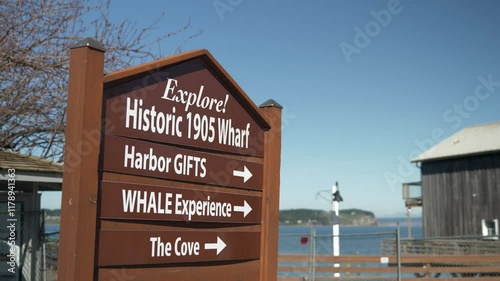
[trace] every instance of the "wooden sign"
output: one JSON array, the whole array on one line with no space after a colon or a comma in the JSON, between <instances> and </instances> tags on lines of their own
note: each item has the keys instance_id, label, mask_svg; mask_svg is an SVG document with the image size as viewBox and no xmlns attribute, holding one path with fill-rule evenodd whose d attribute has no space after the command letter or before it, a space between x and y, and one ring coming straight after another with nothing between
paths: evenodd
<instances>
[{"instance_id":1,"label":"wooden sign","mask_svg":"<svg viewBox=\"0 0 500 281\"><path fill-rule=\"evenodd\" d=\"M192 51L103 76L104 49L92 39L87 39L73 46L71 53L67 127L58 280L102 281L123 280L145 281L154 280L196 280L217 281L222 279L271 281L277 279L277 240L278 236L281 106L271 100L258 108L207 50Z\"/></svg>"},{"instance_id":2,"label":"wooden sign","mask_svg":"<svg viewBox=\"0 0 500 281\"><path fill-rule=\"evenodd\" d=\"M100 217L104 219L162 220L166 221L207 222L230 222L234 223L257 224L261 223L261 196L242 195L223 192L213 192L206 190L189 189L164 186L140 185L136 184L102 181L101 186L101 201L106 202L115 202L111 204L103 204L101 208Z\"/></svg>"},{"instance_id":3,"label":"wooden sign","mask_svg":"<svg viewBox=\"0 0 500 281\"><path fill-rule=\"evenodd\" d=\"M192 263L206 261L232 261L258 259L260 255L260 232L231 232L199 231L138 231L134 230L126 231L101 230L99 239L100 241L98 262L99 266L110 266L145 265L179 263Z\"/></svg>"},{"instance_id":4,"label":"wooden sign","mask_svg":"<svg viewBox=\"0 0 500 281\"><path fill-rule=\"evenodd\" d=\"M139 139L199 148L203 148L225 152L263 157L264 141L263 137L268 125L248 113L242 102L243 98L230 92L231 88L223 85L219 79L206 66L200 58L195 58L182 63L153 70L146 74L119 85L105 89L105 117L109 124L107 133Z\"/></svg>"},{"instance_id":5,"label":"wooden sign","mask_svg":"<svg viewBox=\"0 0 500 281\"><path fill-rule=\"evenodd\" d=\"M226 186L257 190L262 190L262 177L263 165L257 163L228 157L224 155L202 152L165 145L114 136L105 135L102 170L134 175L201 183L219 186Z\"/></svg>"}]
</instances>

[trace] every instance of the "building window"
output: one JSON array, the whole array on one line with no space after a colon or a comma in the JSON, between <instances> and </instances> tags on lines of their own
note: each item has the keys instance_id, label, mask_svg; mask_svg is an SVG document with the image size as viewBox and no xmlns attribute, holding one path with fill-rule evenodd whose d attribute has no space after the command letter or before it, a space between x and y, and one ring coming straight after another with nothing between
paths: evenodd
<instances>
[{"instance_id":1,"label":"building window","mask_svg":"<svg viewBox=\"0 0 500 281\"><path fill-rule=\"evenodd\" d=\"M498 234L499 236L499 223L498 219L489 220L483 219L482 220L482 235L487 239L492 239L497 240L499 239Z\"/></svg>"}]
</instances>

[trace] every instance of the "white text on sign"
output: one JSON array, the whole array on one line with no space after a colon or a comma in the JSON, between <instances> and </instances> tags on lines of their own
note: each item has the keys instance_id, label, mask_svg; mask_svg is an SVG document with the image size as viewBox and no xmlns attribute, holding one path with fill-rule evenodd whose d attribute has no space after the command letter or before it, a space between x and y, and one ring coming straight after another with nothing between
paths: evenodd
<instances>
[{"instance_id":1,"label":"white text on sign","mask_svg":"<svg viewBox=\"0 0 500 281\"><path fill-rule=\"evenodd\" d=\"M189 112L184 116L176 113L176 108L172 107L171 112L168 113L160 111L154 106L147 108L143 108L143 99L135 99L127 98L127 102L125 124L126 128L163 135L168 135L181 138L184 136L190 139L213 143L214 141L224 145L244 148L248 148L249 144L250 130L250 123L246 123L245 127L235 127L232 120L219 117L215 117L197 113ZM183 132L183 125L185 121L187 124L187 131Z\"/></svg>"},{"instance_id":2,"label":"white text on sign","mask_svg":"<svg viewBox=\"0 0 500 281\"><path fill-rule=\"evenodd\" d=\"M168 173L172 171L179 175L190 176L192 175L196 177L204 178L207 172L206 165L207 159L189 155L177 154L173 157L164 156L155 154L153 148L150 148L148 153L144 153L136 152L135 146L125 145L124 156L124 168L133 168L133 169L163 172ZM173 169L171 169L170 165L173 165Z\"/></svg>"},{"instance_id":3,"label":"white text on sign","mask_svg":"<svg viewBox=\"0 0 500 281\"><path fill-rule=\"evenodd\" d=\"M178 81L174 79L168 79L164 94L161 98L185 105L185 111L188 112L190 106L195 106L199 108L211 110L215 110L216 112L220 112L225 113L225 108L230 95L226 94L225 100L219 100L215 98L211 98L207 96L203 96L204 85L201 85L198 93L189 92L179 88L177 88Z\"/></svg>"},{"instance_id":4,"label":"white text on sign","mask_svg":"<svg viewBox=\"0 0 500 281\"><path fill-rule=\"evenodd\" d=\"M192 241L183 241L181 237L177 237L172 246L172 242L168 241L162 241L161 237L150 237L151 249L151 257L169 257L173 255L178 257L191 256L196 256L200 255L200 242ZM223 240L218 237L216 243L204 243L204 250L216 250L216 255L219 255L222 250L226 247L226 245Z\"/></svg>"},{"instance_id":5,"label":"white text on sign","mask_svg":"<svg viewBox=\"0 0 500 281\"><path fill-rule=\"evenodd\" d=\"M240 212L245 218L251 212L252 208L244 199L241 206L232 205L228 202L212 201L210 196L203 200L188 199L184 199L182 194L165 192L154 192L126 189L122 189L122 205L124 213L164 214L167 215L180 215L185 216L189 222L195 217L231 217L233 212Z\"/></svg>"}]
</instances>

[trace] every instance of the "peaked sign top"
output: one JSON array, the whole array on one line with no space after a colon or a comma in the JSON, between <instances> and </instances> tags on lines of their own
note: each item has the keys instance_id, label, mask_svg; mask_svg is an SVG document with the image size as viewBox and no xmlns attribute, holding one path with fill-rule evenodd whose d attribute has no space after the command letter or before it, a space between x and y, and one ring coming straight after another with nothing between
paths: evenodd
<instances>
[{"instance_id":1,"label":"peaked sign top","mask_svg":"<svg viewBox=\"0 0 500 281\"><path fill-rule=\"evenodd\" d=\"M259 109L240 87L213 57L207 50L195 50L109 74L104 77L104 91L106 134L162 143L217 152L263 157L264 133L271 127L261 114Z\"/></svg>"}]
</instances>

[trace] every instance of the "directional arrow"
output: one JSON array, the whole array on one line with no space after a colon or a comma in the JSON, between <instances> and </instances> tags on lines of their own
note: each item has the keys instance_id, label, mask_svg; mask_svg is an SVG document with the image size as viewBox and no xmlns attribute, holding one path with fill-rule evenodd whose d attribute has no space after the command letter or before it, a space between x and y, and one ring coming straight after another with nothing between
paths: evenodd
<instances>
[{"instance_id":1,"label":"directional arrow","mask_svg":"<svg viewBox=\"0 0 500 281\"><path fill-rule=\"evenodd\" d=\"M252 177L252 173L250 172L246 166L244 166L244 170L242 171L234 170L233 172L233 176L242 177L245 183Z\"/></svg>"},{"instance_id":2,"label":"directional arrow","mask_svg":"<svg viewBox=\"0 0 500 281\"><path fill-rule=\"evenodd\" d=\"M217 256L226 246L226 245L223 240L218 237L217 238L217 242L215 243L205 243L204 248L206 250L211 250L216 249L217 251Z\"/></svg>"},{"instance_id":3,"label":"directional arrow","mask_svg":"<svg viewBox=\"0 0 500 281\"><path fill-rule=\"evenodd\" d=\"M234 206L233 211L238 212L243 212L243 216L246 217L252 210L251 206L248 204L246 200L244 200L244 202L243 206Z\"/></svg>"}]
</instances>

